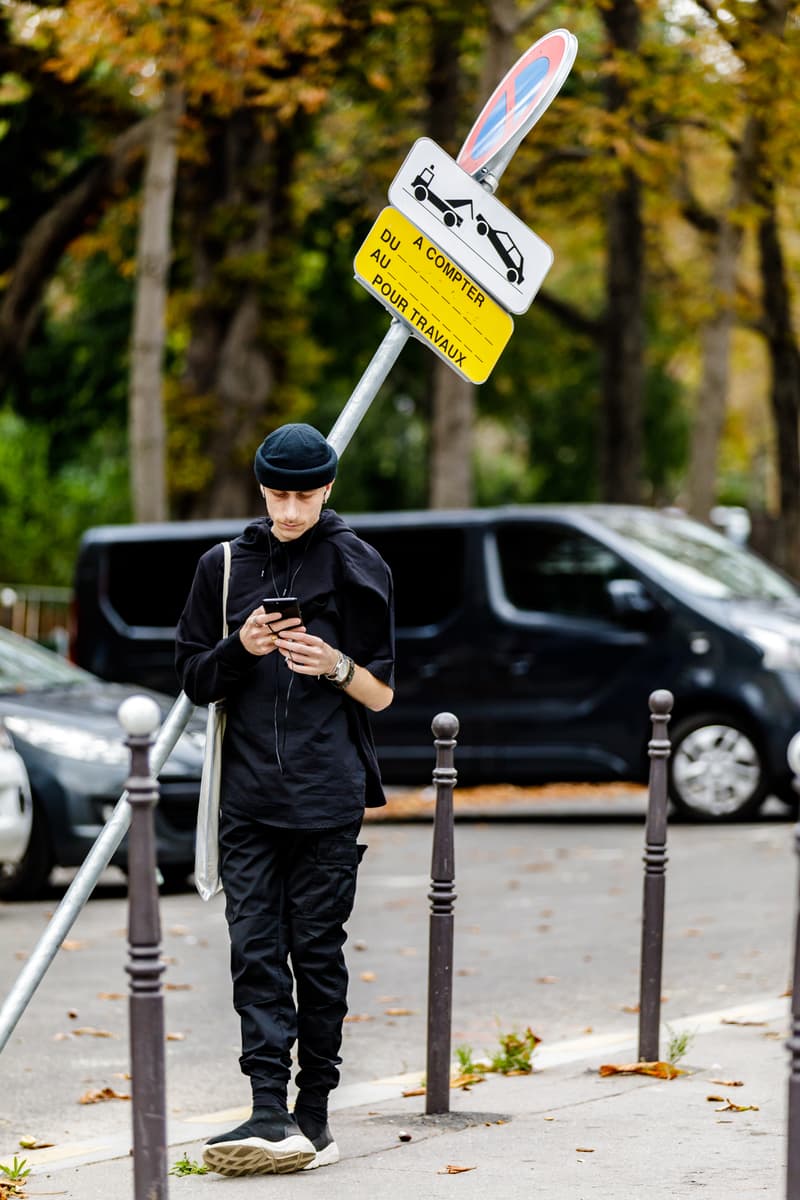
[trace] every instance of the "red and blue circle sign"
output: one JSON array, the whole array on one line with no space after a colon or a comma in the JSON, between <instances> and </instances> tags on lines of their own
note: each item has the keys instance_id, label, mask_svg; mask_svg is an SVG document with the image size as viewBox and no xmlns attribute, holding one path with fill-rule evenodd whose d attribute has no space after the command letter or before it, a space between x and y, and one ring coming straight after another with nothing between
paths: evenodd
<instances>
[{"instance_id":1,"label":"red and blue circle sign","mask_svg":"<svg viewBox=\"0 0 800 1200\"><path fill-rule=\"evenodd\" d=\"M527 50L506 75L488 100L472 128L457 158L458 166L473 176L502 150L512 144L513 150L539 118L559 91L573 64L577 50L577 40L568 30L558 29L541 38Z\"/></svg>"}]
</instances>

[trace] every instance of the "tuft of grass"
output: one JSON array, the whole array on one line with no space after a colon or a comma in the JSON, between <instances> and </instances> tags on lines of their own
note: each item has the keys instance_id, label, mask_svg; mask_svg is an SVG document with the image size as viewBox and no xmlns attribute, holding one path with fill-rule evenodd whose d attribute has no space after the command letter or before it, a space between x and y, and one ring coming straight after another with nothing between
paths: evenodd
<instances>
[{"instance_id":1,"label":"tuft of grass","mask_svg":"<svg viewBox=\"0 0 800 1200\"><path fill-rule=\"evenodd\" d=\"M173 1165L169 1172L170 1175L181 1177L189 1175L203 1175L209 1172L209 1168L189 1158L187 1154L182 1158L177 1160Z\"/></svg>"},{"instance_id":2,"label":"tuft of grass","mask_svg":"<svg viewBox=\"0 0 800 1200\"><path fill-rule=\"evenodd\" d=\"M492 1055L489 1070L507 1075L512 1074L526 1074L532 1072L533 1068L531 1061L532 1056L541 1039L528 1027L521 1035L514 1031L499 1036L500 1049Z\"/></svg>"},{"instance_id":3,"label":"tuft of grass","mask_svg":"<svg viewBox=\"0 0 800 1200\"><path fill-rule=\"evenodd\" d=\"M666 1057L667 1061L672 1065L676 1065L687 1053L691 1045L695 1039L696 1033L687 1031L675 1032L667 1024L666 1028L669 1038Z\"/></svg>"},{"instance_id":4,"label":"tuft of grass","mask_svg":"<svg viewBox=\"0 0 800 1200\"><path fill-rule=\"evenodd\" d=\"M30 1175L30 1169L26 1164L27 1160L18 1158L15 1154L12 1165L0 1163L0 1172L5 1180L16 1182L24 1180Z\"/></svg>"},{"instance_id":5,"label":"tuft of grass","mask_svg":"<svg viewBox=\"0 0 800 1200\"><path fill-rule=\"evenodd\" d=\"M467 1043L456 1047L455 1053L458 1064L458 1073L461 1075L481 1075L485 1073L486 1069L485 1063L474 1061L472 1048Z\"/></svg>"}]
</instances>

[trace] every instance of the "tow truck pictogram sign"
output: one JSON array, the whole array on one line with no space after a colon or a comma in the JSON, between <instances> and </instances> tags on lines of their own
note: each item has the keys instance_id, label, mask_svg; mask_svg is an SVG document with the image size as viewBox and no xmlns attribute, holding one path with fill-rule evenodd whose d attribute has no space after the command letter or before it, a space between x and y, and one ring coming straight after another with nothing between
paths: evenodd
<instances>
[{"instance_id":1,"label":"tow truck pictogram sign","mask_svg":"<svg viewBox=\"0 0 800 1200\"><path fill-rule=\"evenodd\" d=\"M466 172L432 140L423 137L415 143L389 189L389 201L467 272L507 310L520 314L528 309L553 262L553 253L549 246Z\"/></svg>"}]
</instances>

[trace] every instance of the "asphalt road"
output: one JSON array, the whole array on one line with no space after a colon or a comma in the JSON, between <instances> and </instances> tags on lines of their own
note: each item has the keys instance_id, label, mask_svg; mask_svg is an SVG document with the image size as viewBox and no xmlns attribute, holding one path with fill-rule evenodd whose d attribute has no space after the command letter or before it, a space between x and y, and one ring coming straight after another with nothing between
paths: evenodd
<instances>
[{"instance_id":1,"label":"asphalt road","mask_svg":"<svg viewBox=\"0 0 800 1200\"><path fill-rule=\"evenodd\" d=\"M588 1033L635 1029L641 916L643 828L639 819L597 818L461 823L456 828L456 934L453 1044L468 1043L476 1054L493 1050L499 1034L529 1026L549 1044ZM0 1058L4 1085L0 1103L0 1162L16 1152L19 1136L28 1135L61 1145L130 1128L130 1105L120 1100L81 1106L79 1098L94 1089L127 1092L126 897L119 873L106 874ZM676 826L670 830L662 1013L664 1021L784 992L790 979L797 872L790 821L783 819L730 827ZM370 1080L424 1067L430 825L379 823L365 830L369 848L361 870L357 907L350 924L351 1018L345 1026L343 1083ZM250 1093L238 1070L238 1024L231 1007L222 897L205 906L192 892L163 898L169 1112L180 1118L247 1104ZM0 906L0 987L6 992L62 893L55 887L47 901Z\"/></svg>"}]
</instances>

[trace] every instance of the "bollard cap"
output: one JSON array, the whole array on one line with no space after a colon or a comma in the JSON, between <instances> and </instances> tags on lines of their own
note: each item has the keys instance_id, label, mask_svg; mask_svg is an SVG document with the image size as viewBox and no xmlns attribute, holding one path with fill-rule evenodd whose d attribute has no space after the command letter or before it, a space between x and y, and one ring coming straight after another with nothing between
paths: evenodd
<instances>
[{"instance_id":1,"label":"bollard cap","mask_svg":"<svg viewBox=\"0 0 800 1200\"><path fill-rule=\"evenodd\" d=\"M456 716L449 712L443 712L436 715L433 720L431 728L435 737L439 739L452 739L456 737L459 731L460 725Z\"/></svg>"},{"instance_id":2,"label":"bollard cap","mask_svg":"<svg viewBox=\"0 0 800 1200\"><path fill-rule=\"evenodd\" d=\"M666 716L671 713L674 702L674 698L672 693L665 689L659 689L650 694L649 700L650 712L657 716Z\"/></svg>"},{"instance_id":3,"label":"bollard cap","mask_svg":"<svg viewBox=\"0 0 800 1200\"><path fill-rule=\"evenodd\" d=\"M158 704L150 697L142 695L128 697L120 706L118 710L118 718L123 728L129 736L148 736L154 733L161 721L161 716Z\"/></svg>"}]
</instances>

